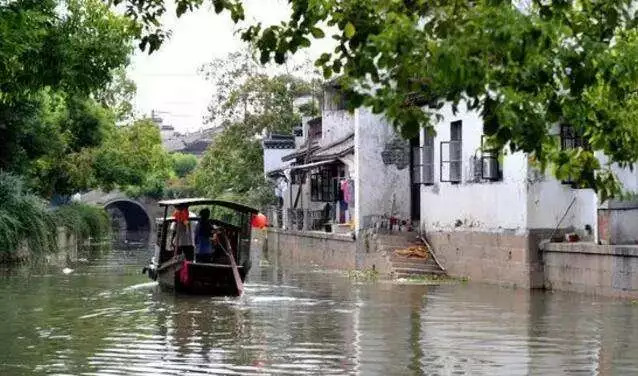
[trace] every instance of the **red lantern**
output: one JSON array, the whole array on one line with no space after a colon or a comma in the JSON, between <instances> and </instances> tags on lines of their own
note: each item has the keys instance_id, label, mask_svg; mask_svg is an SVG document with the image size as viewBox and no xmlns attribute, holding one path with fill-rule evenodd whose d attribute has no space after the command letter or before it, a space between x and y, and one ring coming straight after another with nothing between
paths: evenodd
<instances>
[{"instance_id":1,"label":"red lantern","mask_svg":"<svg viewBox=\"0 0 638 376\"><path fill-rule=\"evenodd\" d=\"M264 214L260 213L258 213L252 217L251 223L252 227L262 229L267 226L267 218Z\"/></svg>"}]
</instances>

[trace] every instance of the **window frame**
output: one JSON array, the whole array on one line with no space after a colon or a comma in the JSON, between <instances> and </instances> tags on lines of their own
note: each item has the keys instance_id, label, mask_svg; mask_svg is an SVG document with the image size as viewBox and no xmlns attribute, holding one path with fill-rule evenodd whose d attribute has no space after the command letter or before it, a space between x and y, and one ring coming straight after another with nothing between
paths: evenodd
<instances>
[{"instance_id":1,"label":"window frame","mask_svg":"<svg viewBox=\"0 0 638 376\"><path fill-rule=\"evenodd\" d=\"M463 166L462 159L463 161L462 138L462 120L457 120L450 123L450 141L440 141L440 182L444 183L459 184L462 182L463 176ZM452 152L452 145L458 145L458 159L453 159ZM458 169L457 173L458 179L452 179L452 173L453 163ZM448 178L444 180L443 173L443 168L444 164L448 164ZM448 160L444 159L443 153L445 144L448 146Z\"/></svg>"},{"instance_id":2,"label":"window frame","mask_svg":"<svg viewBox=\"0 0 638 376\"><path fill-rule=\"evenodd\" d=\"M338 182L338 173L335 166L331 166L327 168L321 168L313 171L310 176L310 194L312 202L335 202L336 198L336 189Z\"/></svg>"},{"instance_id":3,"label":"window frame","mask_svg":"<svg viewBox=\"0 0 638 376\"><path fill-rule=\"evenodd\" d=\"M424 132L424 143L421 151L422 155L422 159L421 161L422 165L421 178L422 184L429 186L434 185L434 135L430 134L426 129ZM429 173L425 174L427 170Z\"/></svg>"}]
</instances>

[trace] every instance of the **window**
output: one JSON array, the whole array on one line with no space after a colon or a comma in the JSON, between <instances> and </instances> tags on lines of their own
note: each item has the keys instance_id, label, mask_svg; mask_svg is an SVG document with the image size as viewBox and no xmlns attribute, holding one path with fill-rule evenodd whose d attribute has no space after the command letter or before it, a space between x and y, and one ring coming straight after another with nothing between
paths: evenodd
<instances>
[{"instance_id":1,"label":"window","mask_svg":"<svg viewBox=\"0 0 638 376\"><path fill-rule=\"evenodd\" d=\"M419 184L432 185L434 182L434 167L433 169L434 161L434 138L431 132L425 131L425 137L424 144L421 148L417 143L411 146L412 169L411 174L412 184ZM418 141L420 140L416 139L414 140Z\"/></svg>"},{"instance_id":2,"label":"window","mask_svg":"<svg viewBox=\"0 0 638 376\"><path fill-rule=\"evenodd\" d=\"M566 150L580 148L584 149L589 150L589 145L586 139L583 138L581 132L577 131L574 127L567 125L561 125L560 129L561 149Z\"/></svg>"},{"instance_id":3,"label":"window","mask_svg":"<svg viewBox=\"0 0 638 376\"><path fill-rule=\"evenodd\" d=\"M418 137L410 139L410 180L412 185L417 185L422 183L422 169L423 165L422 160L422 147L420 147L420 141Z\"/></svg>"},{"instance_id":4,"label":"window","mask_svg":"<svg viewBox=\"0 0 638 376\"><path fill-rule=\"evenodd\" d=\"M446 141L441 142L440 159L440 182L449 182L455 184L461 182L462 172L462 121L456 121L451 123L450 128L450 141L444 142Z\"/></svg>"},{"instance_id":5,"label":"window","mask_svg":"<svg viewBox=\"0 0 638 376\"><path fill-rule=\"evenodd\" d=\"M334 202L336 196L338 180L335 168L328 167L312 173L310 176L311 194L311 201L316 202Z\"/></svg>"},{"instance_id":6,"label":"window","mask_svg":"<svg viewBox=\"0 0 638 376\"><path fill-rule=\"evenodd\" d=\"M434 136L432 131L425 130L425 136L423 150L423 160L422 179L422 183L428 185L434 184Z\"/></svg>"}]
</instances>

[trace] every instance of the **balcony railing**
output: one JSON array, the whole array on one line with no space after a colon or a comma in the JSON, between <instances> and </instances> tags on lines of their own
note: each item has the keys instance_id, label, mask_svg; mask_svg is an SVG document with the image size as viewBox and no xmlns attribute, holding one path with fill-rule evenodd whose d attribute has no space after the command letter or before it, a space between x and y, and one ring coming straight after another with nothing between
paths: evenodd
<instances>
[{"instance_id":1,"label":"balcony railing","mask_svg":"<svg viewBox=\"0 0 638 376\"><path fill-rule=\"evenodd\" d=\"M334 217L334 209L332 206L327 210L289 209L287 213L288 227L289 229L303 231L301 230L312 231L323 231L326 224L331 222Z\"/></svg>"}]
</instances>

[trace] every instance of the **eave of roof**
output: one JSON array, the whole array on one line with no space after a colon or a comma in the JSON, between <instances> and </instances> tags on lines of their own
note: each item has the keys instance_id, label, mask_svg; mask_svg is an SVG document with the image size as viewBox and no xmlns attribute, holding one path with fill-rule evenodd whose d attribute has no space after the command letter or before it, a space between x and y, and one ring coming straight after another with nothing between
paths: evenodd
<instances>
[{"instance_id":1,"label":"eave of roof","mask_svg":"<svg viewBox=\"0 0 638 376\"><path fill-rule=\"evenodd\" d=\"M348 154L354 153L354 133L350 133L344 137L333 142L314 151L310 157L311 160L319 160L332 159L344 156Z\"/></svg>"}]
</instances>

